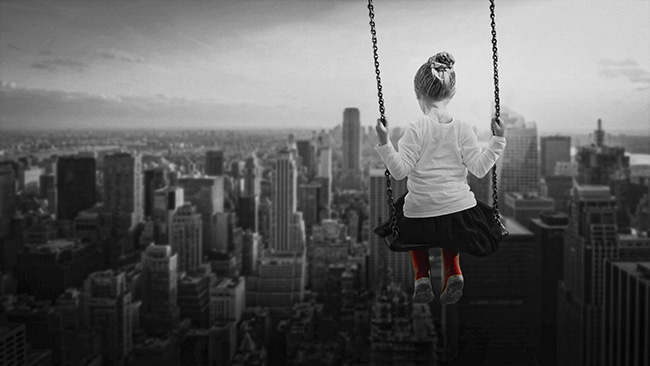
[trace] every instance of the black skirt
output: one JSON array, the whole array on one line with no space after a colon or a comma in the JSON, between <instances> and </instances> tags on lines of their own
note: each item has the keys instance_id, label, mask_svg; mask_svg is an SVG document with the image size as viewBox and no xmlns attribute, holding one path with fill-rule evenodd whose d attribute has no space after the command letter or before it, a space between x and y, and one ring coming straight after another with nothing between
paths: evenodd
<instances>
[{"instance_id":1,"label":"black skirt","mask_svg":"<svg viewBox=\"0 0 650 366\"><path fill-rule=\"evenodd\" d=\"M440 216L421 218L408 218L403 215L404 193L395 203L399 233L399 242L404 243L416 244L424 248L440 248L457 253L464 253L476 256L486 256L494 253L498 248L502 236L492 213L492 208L479 201L474 207L462 211ZM383 238L391 234L390 219L375 228L374 232Z\"/></svg>"}]
</instances>

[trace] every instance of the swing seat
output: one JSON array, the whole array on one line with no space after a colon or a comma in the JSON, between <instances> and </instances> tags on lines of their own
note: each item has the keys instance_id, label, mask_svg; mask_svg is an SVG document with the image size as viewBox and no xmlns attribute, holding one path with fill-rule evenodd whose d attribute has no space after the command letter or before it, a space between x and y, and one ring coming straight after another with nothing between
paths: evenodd
<instances>
[{"instance_id":1,"label":"swing seat","mask_svg":"<svg viewBox=\"0 0 650 366\"><path fill-rule=\"evenodd\" d=\"M374 232L383 239L389 250L397 252L403 252L413 250L425 250L433 248L442 248L449 251L464 253L476 256L487 256L496 252L503 237L507 236L508 232L502 224L495 219L493 208L479 201L475 207L455 213L436 217L424 218L407 218L403 216L404 194L394 203L399 231L397 239L392 234L390 219L375 228Z\"/></svg>"}]
</instances>

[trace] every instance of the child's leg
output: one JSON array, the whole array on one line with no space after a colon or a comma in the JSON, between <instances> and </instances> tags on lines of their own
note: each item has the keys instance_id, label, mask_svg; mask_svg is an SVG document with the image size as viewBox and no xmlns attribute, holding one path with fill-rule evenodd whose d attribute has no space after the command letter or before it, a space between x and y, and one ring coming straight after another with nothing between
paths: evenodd
<instances>
[{"instance_id":1,"label":"child's leg","mask_svg":"<svg viewBox=\"0 0 650 366\"><path fill-rule=\"evenodd\" d=\"M415 275L415 282L419 279L424 277L429 278L430 276L430 266L428 252L427 250L415 250L409 252L411 256L412 262L413 267Z\"/></svg>"},{"instance_id":2,"label":"child's leg","mask_svg":"<svg viewBox=\"0 0 650 366\"><path fill-rule=\"evenodd\" d=\"M443 282L440 299L441 303L446 304L455 304L461 297L463 292L464 282L459 262L459 253L447 251L441 248L442 255L443 271Z\"/></svg>"},{"instance_id":3,"label":"child's leg","mask_svg":"<svg viewBox=\"0 0 650 366\"><path fill-rule=\"evenodd\" d=\"M413 301L417 303L424 303L431 302L434 298L430 278L430 265L429 261L428 250L419 250L410 252L413 267L415 274L415 279Z\"/></svg>"}]
</instances>

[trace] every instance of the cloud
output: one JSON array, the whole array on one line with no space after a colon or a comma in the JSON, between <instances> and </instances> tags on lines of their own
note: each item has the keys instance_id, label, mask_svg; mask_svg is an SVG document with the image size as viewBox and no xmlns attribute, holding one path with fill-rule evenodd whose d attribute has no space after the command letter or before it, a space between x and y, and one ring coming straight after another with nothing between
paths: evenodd
<instances>
[{"instance_id":1,"label":"cloud","mask_svg":"<svg viewBox=\"0 0 650 366\"><path fill-rule=\"evenodd\" d=\"M118 97L37 89L28 89L9 85L3 82L0 91L0 98L3 102L0 111L0 123L3 129L87 129L180 128L252 128L262 126L269 127L269 121L285 122L297 113L284 106L267 106L243 103L235 104L220 104L202 100L193 100L160 94L148 96L132 97ZM273 122L271 126L284 127Z\"/></svg>"},{"instance_id":2,"label":"cloud","mask_svg":"<svg viewBox=\"0 0 650 366\"><path fill-rule=\"evenodd\" d=\"M34 68L52 71L59 69L68 69L76 71L81 72L89 66L84 63L77 61L69 59L64 59L58 58L51 60L47 60L31 64L31 67Z\"/></svg>"},{"instance_id":3,"label":"cloud","mask_svg":"<svg viewBox=\"0 0 650 366\"><path fill-rule=\"evenodd\" d=\"M19 51L20 49L17 45L13 44L7 44L7 48L8 50L12 50Z\"/></svg>"},{"instance_id":4,"label":"cloud","mask_svg":"<svg viewBox=\"0 0 650 366\"><path fill-rule=\"evenodd\" d=\"M144 63L148 60L144 57L134 53L116 49L99 49L97 52L98 55L106 59L126 62L135 63Z\"/></svg>"},{"instance_id":5,"label":"cloud","mask_svg":"<svg viewBox=\"0 0 650 366\"><path fill-rule=\"evenodd\" d=\"M599 61L601 67L598 73L598 75L604 78L617 78L621 77L626 79L632 83L646 85L650 85L650 72L640 67L638 63L630 59L621 60L619 61L608 59L603 59ZM640 90L644 90L644 86L642 86Z\"/></svg>"}]
</instances>

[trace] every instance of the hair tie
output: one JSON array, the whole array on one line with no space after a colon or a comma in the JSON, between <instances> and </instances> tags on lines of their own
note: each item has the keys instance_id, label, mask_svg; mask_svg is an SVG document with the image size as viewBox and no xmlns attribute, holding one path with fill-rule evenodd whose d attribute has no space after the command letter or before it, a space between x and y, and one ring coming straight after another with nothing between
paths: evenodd
<instances>
[{"instance_id":1,"label":"hair tie","mask_svg":"<svg viewBox=\"0 0 650 366\"><path fill-rule=\"evenodd\" d=\"M446 64L435 61L434 57L430 57L428 61L431 71L434 76L440 80L442 80L441 76L439 74L440 72L444 72L452 68L450 66Z\"/></svg>"}]
</instances>

